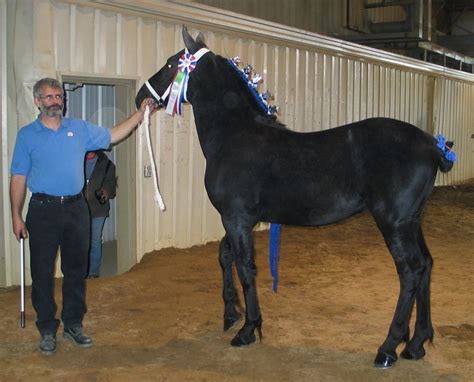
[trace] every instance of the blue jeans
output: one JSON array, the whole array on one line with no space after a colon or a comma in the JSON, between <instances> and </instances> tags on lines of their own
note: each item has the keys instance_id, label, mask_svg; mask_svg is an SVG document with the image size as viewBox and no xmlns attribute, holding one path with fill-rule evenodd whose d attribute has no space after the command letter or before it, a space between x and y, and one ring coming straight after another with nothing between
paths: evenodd
<instances>
[{"instance_id":1,"label":"blue jeans","mask_svg":"<svg viewBox=\"0 0 474 382\"><path fill-rule=\"evenodd\" d=\"M91 238L90 245L89 268L89 276L100 276L100 272L102 255L102 233L106 217L91 217Z\"/></svg>"}]
</instances>

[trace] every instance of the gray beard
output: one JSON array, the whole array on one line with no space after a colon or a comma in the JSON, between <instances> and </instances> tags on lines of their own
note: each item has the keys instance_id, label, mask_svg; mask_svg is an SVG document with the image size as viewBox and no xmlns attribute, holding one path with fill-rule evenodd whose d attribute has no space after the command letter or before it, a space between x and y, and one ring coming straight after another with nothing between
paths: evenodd
<instances>
[{"instance_id":1,"label":"gray beard","mask_svg":"<svg viewBox=\"0 0 474 382\"><path fill-rule=\"evenodd\" d=\"M45 115L49 117L62 117L64 106L59 106L59 109L53 109L54 106L44 107L46 106L40 106L40 112Z\"/></svg>"}]
</instances>

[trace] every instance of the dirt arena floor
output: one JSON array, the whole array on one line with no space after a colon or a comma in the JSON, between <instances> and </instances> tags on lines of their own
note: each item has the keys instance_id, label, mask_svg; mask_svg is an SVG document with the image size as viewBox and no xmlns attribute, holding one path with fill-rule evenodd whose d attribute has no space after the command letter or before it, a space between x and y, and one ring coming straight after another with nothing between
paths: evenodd
<instances>
[{"instance_id":1,"label":"dirt arena floor","mask_svg":"<svg viewBox=\"0 0 474 382\"><path fill-rule=\"evenodd\" d=\"M88 311L85 328L95 341L94 348L79 349L59 337L57 354L47 358L37 351L38 337L34 324L34 314L28 297L26 329L20 329L18 318L19 287L0 291L0 381L405 381L474 381L474 184L462 187L436 189L430 201L424 219L425 235L434 259L432 282L432 312L435 335L434 344L426 346L427 356L419 361L399 360L394 368L386 370L375 369L372 364L378 347L385 338L398 297L398 280L394 264L371 218L366 213L335 225L318 228L282 227L279 293L272 293L268 264L268 232L255 233L259 295L263 317L263 341L244 348L233 348L228 344L239 328L222 333L221 274L217 259L218 243L183 250L169 249L146 255L142 262L126 274L88 281ZM61 286L58 279L57 296Z\"/></svg>"}]
</instances>

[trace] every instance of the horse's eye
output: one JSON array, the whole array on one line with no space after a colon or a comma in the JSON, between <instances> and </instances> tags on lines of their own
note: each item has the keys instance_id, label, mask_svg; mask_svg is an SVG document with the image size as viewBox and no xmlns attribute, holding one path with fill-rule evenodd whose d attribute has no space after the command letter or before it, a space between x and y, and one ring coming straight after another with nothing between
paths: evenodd
<instances>
[{"instance_id":1,"label":"horse's eye","mask_svg":"<svg viewBox=\"0 0 474 382\"><path fill-rule=\"evenodd\" d=\"M168 68L171 68L173 66L170 64L168 64Z\"/></svg>"}]
</instances>

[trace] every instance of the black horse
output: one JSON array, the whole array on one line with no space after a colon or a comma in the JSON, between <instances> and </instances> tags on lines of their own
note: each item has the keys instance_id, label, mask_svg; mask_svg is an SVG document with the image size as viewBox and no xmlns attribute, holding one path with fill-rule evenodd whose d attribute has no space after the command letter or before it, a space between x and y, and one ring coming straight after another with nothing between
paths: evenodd
<instances>
[{"instance_id":1,"label":"black horse","mask_svg":"<svg viewBox=\"0 0 474 382\"><path fill-rule=\"evenodd\" d=\"M365 210L372 214L394 260L400 281L400 293L394 317L385 340L380 347L374 362L376 367L390 367L397 361L396 347L403 341L408 342L400 355L407 359L418 359L424 356L424 341L434 338L430 310L430 278L432 259L424 239L421 227L422 211L432 190L438 169L447 173L453 165L438 147L436 139L411 124L389 118L373 118L318 132L302 133L291 131L263 112L244 82L224 58L209 51L202 56L189 76L187 98L192 105L200 144L206 160L205 185L210 200L221 216L226 233L220 245L219 259L223 274L224 331L240 320L239 302L232 275L232 264L235 263L243 290L246 309L244 325L232 340L234 346L248 345L255 341L255 328L261 336L262 317L258 303L252 229L259 221L304 226L317 226L337 222ZM145 97L154 97L161 107L168 98L169 88L178 70L178 62L185 51L181 51L169 58L164 66L139 91L135 100L138 106ZM200 34L195 41L183 27L183 38L187 50L193 54L206 47ZM417 314L414 335L409 337L409 321L415 299Z\"/></svg>"}]
</instances>

